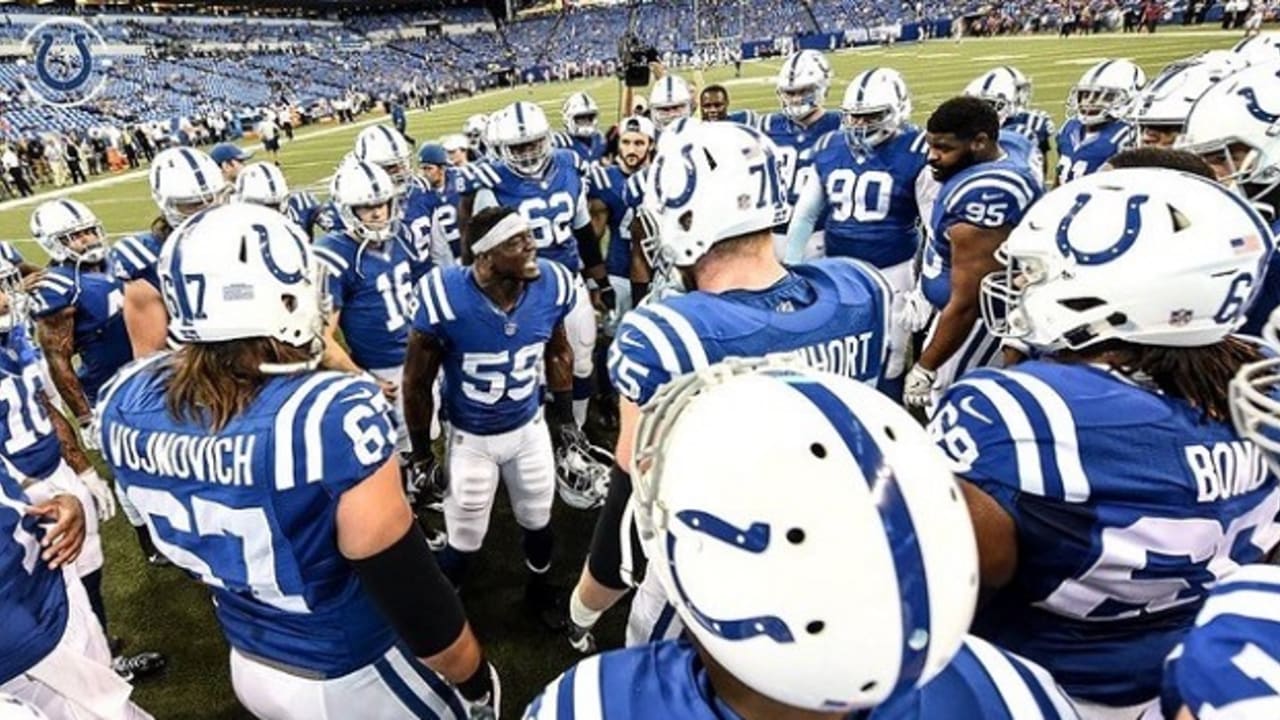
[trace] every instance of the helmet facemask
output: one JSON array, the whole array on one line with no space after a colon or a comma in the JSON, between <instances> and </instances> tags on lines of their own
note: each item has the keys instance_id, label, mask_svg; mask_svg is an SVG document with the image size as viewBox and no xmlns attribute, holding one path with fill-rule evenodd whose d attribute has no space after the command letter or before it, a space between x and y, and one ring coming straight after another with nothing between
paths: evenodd
<instances>
[{"instance_id":1,"label":"helmet facemask","mask_svg":"<svg viewBox=\"0 0 1280 720\"><path fill-rule=\"evenodd\" d=\"M598 113L594 112L585 112L572 116L570 125L567 129L570 135L577 137L590 137L598 132Z\"/></svg>"},{"instance_id":2,"label":"helmet facemask","mask_svg":"<svg viewBox=\"0 0 1280 720\"><path fill-rule=\"evenodd\" d=\"M532 177L541 174L549 163L551 152L550 138L544 134L539 136L506 143L502 147L502 156L504 161L514 170L526 176Z\"/></svg>"},{"instance_id":3,"label":"helmet facemask","mask_svg":"<svg viewBox=\"0 0 1280 720\"><path fill-rule=\"evenodd\" d=\"M852 147L867 151L893 137L898 131L899 121L895 109L888 106L882 106L878 108L859 108L855 110L846 109L842 111L842 127Z\"/></svg>"},{"instance_id":4,"label":"helmet facemask","mask_svg":"<svg viewBox=\"0 0 1280 720\"><path fill-rule=\"evenodd\" d=\"M783 114L793 120L799 120L808 116L820 108L825 99L825 88L816 84L812 85L783 88L778 88L777 93Z\"/></svg>"}]
</instances>

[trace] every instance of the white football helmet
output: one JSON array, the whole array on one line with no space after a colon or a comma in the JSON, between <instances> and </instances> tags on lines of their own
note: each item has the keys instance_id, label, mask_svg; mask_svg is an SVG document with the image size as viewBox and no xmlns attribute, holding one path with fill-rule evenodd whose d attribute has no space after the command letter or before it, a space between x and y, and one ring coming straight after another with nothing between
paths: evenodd
<instances>
[{"instance_id":1,"label":"white football helmet","mask_svg":"<svg viewBox=\"0 0 1280 720\"><path fill-rule=\"evenodd\" d=\"M1007 65L1000 67L1013 78L1017 89L1016 100L1017 107L1014 114L1031 109L1032 105L1033 91L1032 80L1016 67Z\"/></svg>"},{"instance_id":2,"label":"white football helmet","mask_svg":"<svg viewBox=\"0 0 1280 720\"><path fill-rule=\"evenodd\" d=\"M790 213L785 186L781 178L777 148L771 140L756 130L734 123L687 122L662 134L649 174L646 202L651 200L657 213L662 254L677 267L690 267L719 241L774 227L786 222Z\"/></svg>"},{"instance_id":3,"label":"white football helmet","mask_svg":"<svg viewBox=\"0 0 1280 720\"><path fill-rule=\"evenodd\" d=\"M262 372L294 372L315 367L322 353L327 302L325 269L313 256L310 241L303 230L278 212L251 204L230 204L202 212L176 230L163 249L158 267L171 332L186 343L212 343L251 338L271 338L291 346L310 348L313 354L311 362L290 366L262 365Z\"/></svg>"},{"instance_id":4,"label":"white football helmet","mask_svg":"<svg viewBox=\"0 0 1280 720\"><path fill-rule=\"evenodd\" d=\"M482 113L470 115L464 122L463 127L463 133L468 140L472 149L477 151L481 150L482 144L487 141L487 137L486 130L491 121L490 116Z\"/></svg>"},{"instance_id":5,"label":"white football helmet","mask_svg":"<svg viewBox=\"0 0 1280 720\"><path fill-rule=\"evenodd\" d=\"M1220 184L1191 174L1162 169L1123 169L1087 176L1048 193L1032 207L998 252L1007 267L982 279L981 308L989 330L997 337L1018 339L1042 351L1075 350L1113 339L1144 345L1199 347L1218 342L1241 325L1274 242L1266 222L1248 202Z\"/></svg>"},{"instance_id":6,"label":"white football helmet","mask_svg":"<svg viewBox=\"0 0 1280 720\"><path fill-rule=\"evenodd\" d=\"M1191 109L1180 147L1203 157L1218 170L1220 180L1238 188L1252 199L1260 199L1280 185L1280 100L1280 60L1269 64L1255 65L1227 77L1205 91Z\"/></svg>"},{"instance_id":7,"label":"white football helmet","mask_svg":"<svg viewBox=\"0 0 1280 720\"><path fill-rule=\"evenodd\" d=\"M859 73L848 86L841 105L842 121L844 130L855 147L874 147L898 134L909 121L911 110L911 99L905 83L897 71L886 68L872 68Z\"/></svg>"},{"instance_id":8,"label":"white football helmet","mask_svg":"<svg viewBox=\"0 0 1280 720\"><path fill-rule=\"evenodd\" d=\"M802 50L789 55L784 61L775 82L776 92L784 115L794 120L803 118L820 109L825 101L832 76L831 67L823 55L817 50Z\"/></svg>"},{"instance_id":9,"label":"white football helmet","mask_svg":"<svg viewBox=\"0 0 1280 720\"><path fill-rule=\"evenodd\" d=\"M802 709L841 712L873 707L897 693L922 685L944 668L959 648L974 614L978 585L977 553L969 514L945 457L911 415L874 389L851 379L773 360L731 360L669 382L641 412L632 471L637 523L650 561L648 566L699 644L746 686L783 704ZM803 477L804 492L777 493L778 482Z\"/></svg>"},{"instance_id":10,"label":"white football helmet","mask_svg":"<svg viewBox=\"0 0 1280 720\"><path fill-rule=\"evenodd\" d=\"M1249 64L1269 64L1280 60L1280 34L1259 34L1259 35L1241 40L1232 48L1232 52L1238 54Z\"/></svg>"},{"instance_id":11,"label":"white football helmet","mask_svg":"<svg viewBox=\"0 0 1280 720\"><path fill-rule=\"evenodd\" d=\"M608 451L594 444L580 431L569 434L567 443L555 450L558 495L570 507L580 510L592 509L603 505L608 489L613 457Z\"/></svg>"},{"instance_id":12,"label":"white football helmet","mask_svg":"<svg viewBox=\"0 0 1280 720\"><path fill-rule=\"evenodd\" d=\"M692 116L694 108L694 101L688 84L681 77L667 73L652 89L649 97L650 117L659 130L664 129L674 121Z\"/></svg>"},{"instance_id":13,"label":"white football helmet","mask_svg":"<svg viewBox=\"0 0 1280 720\"><path fill-rule=\"evenodd\" d=\"M382 243L392 239L398 234L401 218L400 205L401 195L387 173L377 165L357 160L343 162L333 177L330 186L330 195L346 232L361 243ZM359 218L355 209L363 207L379 206L388 203L389 221L381 227L374 227Z\"/></svg>"},{"instance_id":14,"label":"white football helmet","mask_svg":"<svg viewBox=\"0 0 1280 720\"><path fill-rule=\"evenodd\" d=\"M68 198L45 201L31 214L30 229L33 237L49 257L56 262L64 262L96 264L105 260L107 255L103 226L92 210L79 201ZM87 231L92 234L84 247L79 249L72 247L71 242L74 237Z\"/></svg>"},{"instance_id":15,"label":"white football helmet","mask_svg":"<svg viewBox=\"0 0 1280 720\"><path fill-rule=\"evenodd\" d=\"M289 194L289 188L283 173L273 162L258 162L243 168L237 178L234 197L237 201L257 204L281 211Z\"/></svg>"},{"instance_id":16,"label":"white football helmet","mask_svg":"<svg viewBox=\"0 0 1280 720\"><path fill-rule=\"evenodd\" d=\"M1101 62L1088 69L1069 93L1067 107L1067 116L1076 118L1086 126L1098 125L1113 120L1127 117L1130 104L1146 84L1147 79L1144 71L1128 59L1114 59Z\"/></svg>"},{"instance_id":17,"label":"white football helmet","mask_svg":"<svg viewBox=\"0 0 1280 720\"><path fill-rule=\"evenodd\" d=\"M505 107L491 122L490 128L493 132L493 138L502 160L516 172L529 177L538 176L544 171L551 159L552 148L549 123L543 110L536 103L520 101Z\"/></svg>"},{"instance_id":18,"label":"white football helmet","mask_svg":"<svg viewBox=\"0 0 1280 720\"><path fill-rule=\"evenodd\" d=\"M568 96L562 105L562 117L565 129L569 135L577 137L590 137L598 132L598 120L599 112L597 104L591 96L584 92L575 92Z\"/></svg>"},{"instance_id":19,"label":"white football helmet","mask_svg":"<svg viewBox=\"0 0 1280 720\"><path fill-rule=\"evenodd\" d=\"M1132 119L1139 131L1141 143L1142 132L1145 128L1183 131L1192 107L1202 94L1222 79L1243 68L1243 63L1235 56L1229 53L1201 56L1167 66L1134 100Z\"/></svg>"},{"instance_id":20,"label":"white football helmet","mask_svg":"<svg viewBox=\"0 0 1280 720\"><path fill-rule=\"evenodd\" d=\"M379 166L388 174L399 192L404 193L408 191L410 182L413 176L414 160L412 148L403 135L393 128L381 125L374 125L365 129L356 137L354 154L359 160Z\"/></svg>"},{"instance_id":21,"label":"white football helmet","mask_svg":"<svg viewBox=\"0 0 1280 720\"><path fill-rule=\"evenodd\" d=\"M7 260L0 257L0 295L4 299L3 308L0 312L0 332L7 333L16 327L26 324L31 307L31 298L23 288L23 281L19 267Z\"/></svg>"},{"instance_id":22,"label":"white football helmet","mask_svg":"<svg viewBox=\"0 0 1280 720\"><path fill-rule=\"evenodd\" d=\"M998 67L987 71L969 83L965 88L964 95L984 100L994 108L1002 126L1009 118L1021 110L1019 99L1020 92L1017 78L1005 67Z\"/></svg>"},{"instance_id":23,"label":"white football helmet","mask_svg":"<svg viewBox=\"0 0 1280 720\"><path fill-rule=\"evenodd\" d=\"M206 208L222 204L229 196L231 188L224 178L218 165L204 152L190 147L174 147L162 151L154 157L149 173L150 188L154 201L169 224L176 227L189 217Z\"/></svg>"}]
</instances>

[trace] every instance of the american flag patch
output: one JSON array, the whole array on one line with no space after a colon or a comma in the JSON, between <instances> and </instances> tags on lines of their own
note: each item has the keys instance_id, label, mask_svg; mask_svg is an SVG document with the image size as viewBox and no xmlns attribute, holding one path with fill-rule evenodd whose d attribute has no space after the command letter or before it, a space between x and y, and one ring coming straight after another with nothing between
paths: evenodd
<instances>
[{"instance_id":1,"label":"american flag patch","mask_svg":"<svg viewBox=\"0 0 1280 720\"><path fill-rule=\"evenodd\" d=\"M1184 326L1190 323L1193 317L1193 313L1191 309L1174 310L1170 315L1170 325L1177 327Z\"/></svg>"},{"instance_id":2,"label":"american flag patch","mask_svg":"<svg viewBox=\"0 0 1280 720\"><path fill-rule=\"evenodd\" d=\"M1263 247L1260 239L1256 234L1247 236L1234 238L1230 240L1231 247L1236 254L1260 251Z\"/></svg>"},{"instance_id":3,"label":"american flag patch","mask_svg":"<svg viewBox=\"0 0 1280 720\"><path fill-rule=\"evenodd\" d=\"M223 287L223 301L240 301L253 300L255 296L254 287L250 284L233 284Z\"/></svg>"}]
</instances>

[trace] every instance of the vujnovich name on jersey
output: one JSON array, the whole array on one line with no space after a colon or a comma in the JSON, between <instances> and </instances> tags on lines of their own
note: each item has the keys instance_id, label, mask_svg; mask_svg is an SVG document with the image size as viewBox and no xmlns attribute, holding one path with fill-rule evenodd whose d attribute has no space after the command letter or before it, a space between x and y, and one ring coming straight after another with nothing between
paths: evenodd
<instances>
[{"instance_id":1,"label":"vujnovich name on jersey","mask_svg":"<svg viewBox=\"0 0 1280 720\"><path fill-rule=\"evenodd\" d=\"M1184 448L1187 463L1196 480L1198 492L1197 502L1213 502L1229 500L1257 489L1262 486L1270 474L1262 452L1251 442L1244 441L1216 442L1211 445L1189 445Z\"/></svg>"},{"instance_id":2,"label":"vujnovich name on jersey","mask_svg":"<svg viewBox=\"0 0 1280 720\"><path fill-rule=\"evenodd\" d=\"M164 432L147 433L113 424L108 424L108 451L111 464L146 474L190 479L223 485L252 486L253 451L256 438L252 435L234 435L226 437L214 437Z\"/></svg>"},{"instance_id":3,"label":"vujnovich name on jersey","mask_svg":"<svg viewBox=\"0 0 1280 720\"><path fill-rule=\"evenodd\" d=\"M853 378L863 378L867 376L872 358L870 349L873 338L873 332L865 332L855 335L851 335L814 344L791 351L772 354L781 357L794 359L813 369Z\"/></svg>"}]
</instances>

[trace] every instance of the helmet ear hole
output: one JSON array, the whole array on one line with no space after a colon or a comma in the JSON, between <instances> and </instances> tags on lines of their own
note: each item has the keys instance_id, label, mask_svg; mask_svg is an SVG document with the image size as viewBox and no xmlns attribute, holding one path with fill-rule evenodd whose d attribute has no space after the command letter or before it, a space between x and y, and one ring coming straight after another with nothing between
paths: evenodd
<instances>
[{"instance_id":1,"label":"helmet ear hole","mask_svg":"<svg viewBox=\"0 0 1280 720\"><path fill-rule=\"evenodd\" d=\"M282 294L281 299L282 303L288 312L293 313L297 308L298 304L298 300L296 296L292 294Z\"/></svg>"}]
</instances>

